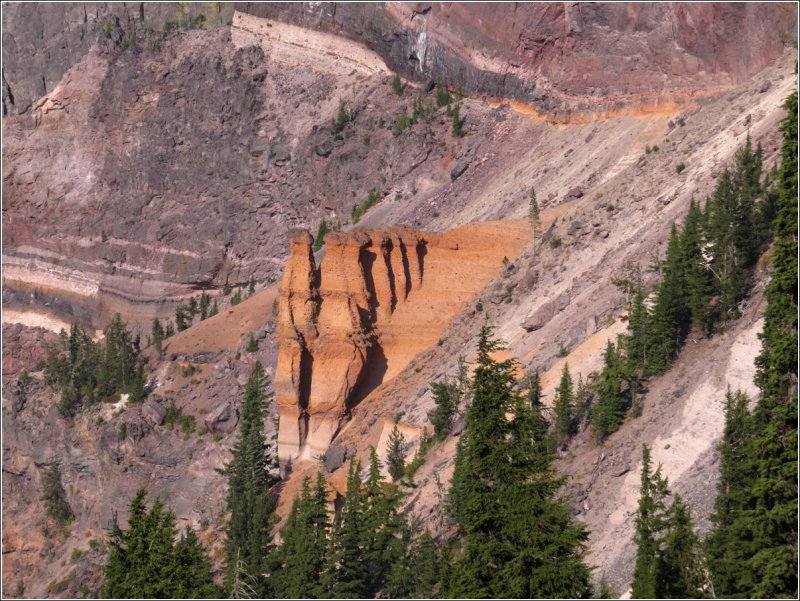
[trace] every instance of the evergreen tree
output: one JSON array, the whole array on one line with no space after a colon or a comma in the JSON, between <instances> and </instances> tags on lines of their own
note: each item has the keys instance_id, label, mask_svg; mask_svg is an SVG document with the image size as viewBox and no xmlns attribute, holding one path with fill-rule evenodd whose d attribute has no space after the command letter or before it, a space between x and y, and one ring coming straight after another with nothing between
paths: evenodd
<instances>
[{"instance_id":1,"label":"evergreen tree","mask_svg":"<svg viewBox=\"0 0 800 601\"><path fill-rule=\"evenodd\" d=\"M214 300L209 313L209 317L212 317L218 314L218 312L219 312L217 299L214 299Z\"/></svg>"},{"instance_id":2,"label":"evergreen tree","mask_svg":"<svg viewBox=\"0 0 800 601\"><path fill-rule=\"evenodd\" d=\"M650 373L658 374L668 370L685 338L690 320L687 304L685 280L683 266L681 243L677 228L673 224L669 240L666 258L663 267L663 276L658 288L652 314L652 323L650 327L648 369Z\"/></svg>"},{"instance_id":3,"label":"evergreen tree","mask_svg":"<svg viewBox=\"0 0 800 601\"><path fill-rule=\"evenodd\" d=\"M626 379L627 375L622 358L613 343L609 339L603 357L604 363L603 368L599 375L594 375L592 385L597 397L591 413L591 427L596 440L601 441L620 427L625 415L627 404L627 400L622 392L623 383Z\"/></svg>"},{"instance_id":4,"label":"evergreen tree","mask_svg":"<svg viewBox=\"0 0 800 601\"><path fill-rule=\"evenodd\" d=\"M406 553L391 567L384 593L389 598L416 598L425 599L440 597L439 592L441 565L442 560L440 552L430 533L427 529L420 535L410 540L411 528L405 530L409 536L409 540L404 541Z\"/></svg>"},{"instance_id":5,"label":"evergreen tree","mask_svg":"<svg viewBox=\"0 0 800 601\"><path fill-rule=\"evenodd\" d=\"M644 599L669 598L699 598L704 596L705 576L699 540L693 530L690 512L678 494L674 496L671 505L667 509L667 502L670 495L667 479L661 476L661 467L652 472L650 448L643 444L643 462L639 504L635 521L636 529L634 540L637 547L637 555L633 578L631 597Z\"/></svg>"},{"instance_id":6,"label":"evergreen tree","mask_svg":"<svg viewBox=\"0 0 800 601\"><path fill-rule=\"evenodd\" d=\"M191 297L188 302L187 311L190 321L192 321L199 311L197 299L195 297Z\"/></svg>"},{"instance_id":7,"label":"evergreen tree","mask_svg":"<svg viewBox=\"0 0 800 601\"><path fill-rule=\"evenodd\" d=\"M173 325L172 322L167 322L167 323L165 327L165 338L169 338L173 336L175 334L175 330Z\"/></svg>"},{"instance_id":8,"label":"evergreen tree","mask_svg":"<svg viewBox=\"0 0 800 601\"><path fill-rule=\"evenodd\" d=\"M752 266L757 258L760 242L757 235L755 206L754 202L762 193L761 181L762 163L762 151L760 144L757 150L753 151L749 132L744 146L735 153L735 163L733 177L733 185L735 192L736 200L733 206L732 224L733 228L732 239L737 255L737 259L742 268L746 269Z\"/></svg>"},{"instance_id":9,"label":"evergreen tree","mask_svg":"<svg viewBox=\"0 0 800 601\"><path fill-rule=\"evenodd\" d=\"M226 586L230 591L237 561L241 561L245 572L254 579L257 593L262 596L269 592L263 577L272 545L271 529L274 503L268 489L279 480L269 472L272 467L274 450L266 442L264 434L264 421L266 414L266 402L270 402L272 395L265 394L264 389L269 384L261 362L256 362L252 373L246 384L241 410L239 435L232 449L232 460L220 471L228 480L227 510L231 513L226 532L227 571Z\"/></svg>"},{"instance_id":10,"label":"evergreen tree","mask_svg":"<svg viewBox=\"0 0 800 601\"><path fill-rule=\"evenodd\" d=\"M659 565L661 552L660 546L663 533L667 529L668 521L666 502L669 492L666 479L661 476L660 467L653 473L649 446L643 445L641 481L639 504L635 520L636 531L634 541L637 547L637 555L633 577L631 598L644 599L661 598Z\"/></svg>"},{"instance_id":11,"label":"evergreen tree","mask_svg":"<svg viewBox=\"0 0 800 601\"><path fill-rule=\"evenodd\" d=\"M556 444L562 444L572 433L572 422L574 415L574 397L572 380L568 365L565 361L560 382L556 390L554 403L553 407L554 411L554 437Z\"/></svg>"},{"instance_id":12,"label":"evergreen tree","mask_svg":"<svg viewBox=\"0 0 800 601\"><path fill-rule=\"evenodd\" d=\"M753 412L753 438L752 451L758 460L755 476L747 485L753 514L753 538L756 551L748 561L747 566L753 575L754 585L750 593L755 597L797 596L798 591L797 568L798 538L797 507L797 412L797 293L798 289L797 268L797 197L798 193L797 142L797 95L795 91L785 103L788 114L782 125L784 136L779 186L779 207L775 230L776 236L772 275L766 293L768 303L762 340L762 351L756 361L758 369L756 379L761 395Z\"/></svg>"},{"instance_id":13,"label":"evergreen tree","mask_svg":"<svg viewBox=\"0 0 800 601\"><path fill-rule=\"evenodd\" d=\"M529 407L540 407L542 404L542 395L541 378L538 368L534 368L526 374L525 382L526 388L526 397Z\"/></svg>"},{"instance_id":14,"label":"evergreen tree","mask_svg":"<svg viewBox=\"0 0 800 601\"><path fill-rule=\"evenodd\" d=\"M364 533L365 527L363 515L367 503L367 499L360 478L361 465L352 458L348 469L347 488L343 505L335 516L331 541L331 551L323 578L327 598L365 598L369 588L367 566L362 556L361 545L366 537Z\"/></svg>"},{"instance_id":15,"label":"evergreen tree","mask_svg":"<svg viewBox=\"0 0 800 601\"><path fill-rule=\"evenodd\" d=\"M381 475L381 465L374 447L370 451L370 462L365 490L366 500L364 505L362 539L360 545L362 552L362 559L367 565L367 595L371 598L376 596L385 586L391 567L402 559L405 552L404 543L405 522L399 510L402 495L394 484L385 483Z\"/></svg>"},{"instance_id":16,"label":"evergreen tree","mask_svg":"<svg viewBox=\"0 0 800 601\"><path fill-rule=\"evenodd\" d=\"M153 320L151 331L152 344L160 351L162 342L164 338L164 330L158 318L156 316Z\"/></svg>"},{"instance_id":17,"label":"evergreen tree","mask_svg":"<svg viewBox=\"0 0 800 601\"><path fill-rule=\"evenodd\" d=\"M201 320L205 320L208 316L209 307L210 301L210 297L205 291L201 293L199 304L199 311Z\"/></svg>"},{"instance_id":18,"label":"evergreen tree","mask_svg":"<svg viewBox=\"0 0 800 601\"><path fill-rule=\"evenodd\" d=\"M456 412L457 406L461 395L457 384L447 380L431 383L431 389L436 408L429 412L428 416L434 428L434 437L441 440L451 431L453 418Z\"/></svg>"},{"instance_id":19,"label":"evergreen tree","mask_svg":"<svg viewBox=\"0 0 800 601\"><path fill-rule=\"evenodd\" d=\"M648 295L643 285L639 282L634 293L628 325L628 334L624 337L625 357L628 370L633 373L645 371L648 361L649 333L651 317L645 303Z\"/></svg>"},{"instance_id":20,"label":"evergreen tree","mask_svg":"<svg viewBox=\"0 0 800 601\"><path fill-rule=\"evenodd\" d=\"M462 126L462 120L460 114L460 104L455 104L451 111L451 123L452 135L455 137L464 137L466 134Z\"/></svg>"},{"instance_id":21,"label":"evergreen tree","mask_svg":"<svg viewBox=\"0 0 800 601\"><path fill-rule=\"evenodd\" d=\"M179 304L176 308L175 313L175 321L178 332L185 330L191 325L192 318L187 308L183 304Z\"/></svg>"},{"instance_id":22,"label":"evergreen tree","mask_svg":"<svg viewBox=\"0 0 800 601\"><path fill-rule=\"evenodd\" d=\"M663 542L664 547L659 559L659 579L658 588L662 598L705 598L706 576L699 538L694 532L690 512L680 496L675 494L668 513L668 529Z\"/></svg>"},{"instance_id":23,"label":"evergreen tree","mask_svg":"<svg viewBox=\"0 0 800 601\"><path fill-rule=\"evenodd\" d=\"M728 390L725 401L725 425L722 439L718 447L720 455L720 477L717 488L717 495L711 520L714 526L706 537L705 546L714 589L717 595L728 596L744 595L746 591L752 590L752 577L746 566L746 558L753 554L752 538L749 534L748 503L746 488L755 471L755 458L751 453L753 430L752 419L748 410L749 398L740 391L734 393Z\"/></svg>"},{"instance_id":24,"label":"evergreen tree","mask_svg":"<svg viewBox=\"0 0 800 601\"><path fill-rule=\"evenodd\" d=\"M713 275L706 265L706 259L704 253L705 244L703 214L698 203L692 198L680 240L686 295L687 308L691 319L690 325L700 329L706 336L712 333L714 323L718 318L714 308L710 304L714 288Z\"/></svg>"},{"instance_id":25,"label":"evergreen tree","mask_svg":"<svg viewBox=\"0 0 800 601\"><path fill-rule=\"evenodd\" d=\"M473 378L473 402L469 408L464 431L459 442L450 495L452 512L463 536L463 551L449 572L441 577L447 584L447 594L457 597L505 597L510 598L585 597L590 594L589 571L582 561L581 555L587 535L582 526L573 524L565 502L555 497L565 480L553 472L539 405L532 407L514 390L514 360L496 361L490 355L501 347L498 341L491 339L491 329L485 326L479 334L477 364Z\"/></svg>"},{"instance_id":26,"label":"evergreen tree","mask_svg":"<svg viewBox=\"0 0 800 601\"><path fill-rule=\"evenodd\" d=\"M253 295L255 292L255 285L256 283L253 275L251 277L248 283L248 297Z\"/></svg>"},{"instance_id":27,"label":"evergreen tree","mask_svg":"<svg viewBox=\"0 0 800 601\"><path fill-rule=\"evenodd\" d=\"M312 487L311 480L308 476L304 480L300 496L295 499L285 527L282 531L282 542L273 560L272 576L276 596L282 598L322 598L326 596L322 583L329 544L328 535L331 527L327 506L327 487L321 474L317 474L316 484Z\"/></svg>"},{"instance_id":28,"label":"evergreen tree","mask_svg":"<svg viewBox=\"0 0 800 601\"><path fill-rule=\"evenodd\" d=\"M389 437L386 457L388 472L394 482L401 479L405 472L405 462L406 458L405 439L395 423Z\"/></svg>"},{"instance_id":29,"label":"evergreen tree","mask_svg":"<svg viewBox=\"0 0 800 601\"><path fill-rule=\"evenodd\" d=\"M131 502L127 530L123 530L115 523L109 542L111 553L105 568L105 580L100 596L107 598L218 598L219 589L214 585L210 562L193 531L187 529L180 541L176 542L175 514L170 510L166 510L159 499L155 499L149 513L146 508L146 489L140 489Z\"/></svg>"},{"instance_id":30,"label":"evergreen tree","mask_svg":"<svg viewBox=\"0 0 800 601\"><path fill-rule=\"evenodd\" d=\"M60 469L57 463L53 460L46 468L43 477L43 494L41 498L44 503L47 515L63 526L71 522L74 518L74 514L71 509L66 497L66 493L61 480L61 474Z\"/></svg>"},{"instance_id":31,"label":"evergreen tree","mask_svg":"<svg viewBox=\"0 0 800 601\"><path fill-rule=\"evenodd\" d=\"M531 223L536 228L539 224L540 210L539 205L537 201L535 189L534 187L531 187L529 194L529 215Z\"/></svg>"},{"instance_id":32,"label":"evergreen tree","mask_svg":"<svg viewBox=\"0 0 800 601\"><path fill-rule=\"evenodd\" d=\"M248 354L249 353L257 352L259 348L258 343L254 337L252 333L250 333L245 350Z\"/></svg>"},{"instance_id":33,"label":"evergreen tree","mask_svg":"<svg viewBox=\"0 0 800 601\"><path fill-rule=\"evenodd\" d=\"M201 544L195 531L187 527L174 548L172 576L174 583L173 598L194 598L211 599L218 598L221 592L219 588L214 582L211 562Z\"/></svg>"}]
</instances>

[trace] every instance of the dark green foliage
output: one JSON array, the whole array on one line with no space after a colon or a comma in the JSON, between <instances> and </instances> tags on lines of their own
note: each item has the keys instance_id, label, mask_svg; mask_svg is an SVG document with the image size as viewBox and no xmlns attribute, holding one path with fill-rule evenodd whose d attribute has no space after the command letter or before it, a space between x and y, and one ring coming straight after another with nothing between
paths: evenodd
<instances>
[{"instance_id":1,"label":"dark green foliage","mask_svg":"<svg viewBox=\"0 0 800 601\"><path fill-rule=\"evenodd\" d=\"M670 493L666 478L662 477L660 465L653 473L650 449L643 444L643 461L639 505L635 519L636 529L634 541L637 547L637 557L633 578L631 598L649 599L662 598L699 598L704 596L705 578L702 568L702 561L698 537L694 534L688 509L679 496L675 495L671 507L666 507Z\"/></svg>"},{"instance_id":2,"label":"dark green foliage","mask_svg":"<svg viewBox=\"0 0 800 601\"><path fill-rule=\"evenodd\" d=\"M715 525L705 542L716 593L724 596L747 597L797 597L797 565L797 249L797 97L795 92L787 101L788 116L781 127L784 132L783 157L778 188L778 214L775 225L776 240L772 276L766 292L768 303L762 340L762 352L756 360L757 370L756 381L762 393L751 415L747 410L747 399L740 393L728 395L725 432L720 448L721 459L719 491L712 520Z\"/></svg>"},{"instance_id":3,"label":"dark green foliage","mask_svg":"<svg viewBox=\"0 0 800 601\"><path fill-rule=\"evenodd\" d=\"M676 167L676 173L680 174L681 173L685 170L686 167L685 163L681 162Z\"/></svg>"},{"instance_id":4,"label":"dark green foliage","mask_svg":"<svg viewBox=\"0 0 800 601\"><path fill-rule=\"evenodd\" d=\"M637 392L640 379L644 376L663 373L669 369L692 328L698 330L700 335L711 335L720 321L738 316L738 305L747 292L750 273L769 236L774 194L766 190L761 180L762 166L762 152L760 146L754 151L749 138L736 154L734 168L723 172L711 198L707 200L704 212L693 199L682 229L673 226L665 260L657 266L663 277L656 288L652 310L646 307L647 292L638 280L619 280L620 284L631 284L626 290L634 293L628 332L623 345L626 367L633 372L629 378L633 395Z\"/></svg>"},{"instance_id":5,"label":"dark green foliage","mask_svg":"<svg viewBox=\"0 0 800 601\"><path fill-rule=\"evenodd\" d=\"M252 333L250 333L246 347L244 352L250 353L257 352L259 348L258 342L257 342Z\"/></svg>"},{"instance_id":6,"label":"dark green foliage","mask_svg":"<svg viewBox=\"0 0 800 601\"><path fill-rule=\"evenodd\" d=\"M226 586L230 589L233 583L237 561L241 562L245 572L253 578L256 590L261 596L270 592L262 575L265 571L269 554L272 549L271 527L274 502L269 492L270 487L279 480L271 474L275 463L274 449L266 441L264 433L264 421L268 405L273 395L263 392L269 383L261 362L256 362L252 373L246 384L240 418L239 434L233 447L231 460L220 472L227 477L228 485L227 508L230 513L226 534L227 567Z\"/></svg>"},{"instance_id":7,"label":"dark green foliage","mask_svg":"<svg viewBox=\"0 0 800 601\"><path fill-rule=\"evenodd\" d=\"M473 401L467 413L465 429L459 442L450 495L450 508L463 536L463 549L447 578L447 595L470 598L501 597L510 598L587 597L590 593L589 572L581 557L587 535L583 527L572 523L566 503L555 496L566 479L556 476L550 464L552 458L547 451L547 438L538 404L532 408L514 389L514 359L497 362L490 355L501 347L499 342L491 338L491 329L485 326L479 334L477 364L472 381Z\"/></svg>"},{"instance_id":8,"label":"dark green foliage","mask_svg":"<svg viewBox=\"0 0 800 601\"><path fill-rule=\"evenodd\" d=\"M410 127L410 126L415 124L413 117L409 117L405 111L396 115L395 118L395 124L392 131L393 136L398 136L404 131Z\"/></svg>"},{"instance_id":9,"label":"dark green foliage","mask_svg":"<svg viewBox=\"0 0 800 601\"><path fill-rule=\"evenodd\" d=\"M632 372L644 372L648 363L648 349L651 343L649 338L650 322L651 317L645 303L648 295L643 285L639 281L635 287L628 325L628 334L623 338L625 351L625 359L627 368Z\"/></svg>"},{"instance_id":10,"label":"dark green foliage","mask_svg":"<svg viewBox=\"0 0 800 601\"><path fill-rule=\"evenodd\" d=\"M405 462L406 458L405 441L404 437L395 424L390 434L387 449L387 470L393 481L397 481L401 479L405 473Z\"/></svg>"},{"instance_id":11,"label":"dark green foliage","mask_svg":"<svg viewBox=\"0 0 800 601\"><path fill-rule=\"evenodd\" d=\"M199 307L200 319L204 320L210 315L208 315L210 300L210 298L208 294L202 291L199 302Z\"/></svg>"},{"instance_id":12,"label":"dark green foliage","mask_svg":"<svg viewBox=\"0 0 800 601\"><path fill-rule=\"evenodd\" d=\"M191 297L188 302L186 311L189 317L190 321L194 319L194 318L198 313L199 308L198 307L198 303L196 297Z\"/></svg>"},{"instance_id":13,"label":"dark green foliage","mask_svg":"<svg viewBox=\"0 0 800 601\"><path fill-rule=\"evenodd\" d=\"M373 447L370 453L370 462L365 489L366 501L364 506L362 540L360 545L362 549L362 557L367 569L367 596L372 599L385 587L391 568L405 555L405 542L403 537L405 522L399 508L402 495L395 485L386 483L380 474L381 464Z\"/></svg>"},{"instance_id":14,"label":"dark green foliage","mask_svg":"<svg viewBox=\"0 0 800 601\"><path fill-rule=\"evenodd\" d=\"M151 331L151 335L152 343L156 348L160 350L162 342L165 336L164 330L158 318L156 316L153 320Z\"/></svg>"},{"instance_id":15,"label":"dark green foliage","mask_svg":"<svg viewBox=\"0 0 800 601\"><path fill-rule=\"evenodd\" d=\"M59 341L50 348L45 368L45 379L48 384L61 388L62 394L58 409L64 417L74 417L81 407L107 398L119 392L130 392L133 401L141 400L144 395L145 374L139 354L139 339L129 333L118 313L105 329L105 339L103 343L95 343L85 331L75 324L71 326L69 336L62 330Z\"/></svg>"},{"instance_id":16,"label":"dark green foliage","mask_svg":"<svg viewBox=\"0 0 800 601\"><path fill-rule=\"evenodd\" d=\"M434 437L439 440L443 439L450 432L461 394L457 383L444 380L445 381L431 383L431 389L436 407L427 414L434 428Z\"/></svg>"},{"instance_id":17,"label":"dark green foliage","mask_svg":"<svg viewBox=\"0 0 800 601\"><path fill-rule=\"evenodd\" d=\"M687 331L686 326L689 321L680 239L677 228L673 225L669 241L666 258L663 267L663 277L658 287L653 308L649 339L649 347L647 367L650 373L662 373L668 370L685 338Z\"/></svg>"},{"instance_id":18,"label":"dark green foliage","mask_svg":"<svg viewBox=\"0 0 800 601\"><path fill-rule=\"evenodd\" d=\"M772 403L785 402L796 393L798 348L797 343L797 257L798 253L797 232L798 228L797 211L798 184L797 145L797 94L793 93L784 105L789 113L782 126L784 137L779 183L778 214L775 223L775 249L772 259L772 275L766 291L768 306L764 314L765 322L762 336L762 350L756 362L758 369L756 381L764 396L772 399Z\"/></svg>"},{"instance_id":19,"label":"dark green foliage","mask_svg":"<svg viewBox=\"0 0 800 601\"><path fill-rule=\"evenodd\" d=\"M451 111L451 129L453 137L462 137L467 134L463 128L463 123L462 119L460 115L460 104L455 104Z\"/></svg>"},{"instance_id":20,"label":"dark green foliage","mask_svg":"<svg viewBox=\"0 0 800 601\"><path fill-rule=\"evenodd\" d=\"M238 289L236 291L231 298L231 306L235 306L242 302L242 294L241 289L236 288Z\"/></svg>"},{"instance_id":21,"label":"dark green foliage","mask_svg":"<svg viewBox=\"0 0 800 601\"><path fill-rule=\"evenodd\" d=\"M540 210L539 205L537 201L535 189L534 187L531 187L529 194L529 216L531 221L534 225L538 223L540 214Z\"/></svg>"},{"instance_id":22,"label":"dark green foliage","mask_svg":"<svg viewBox=\"0 0 800 601\"><path fill-rule=\"evenodd\" d=\"M729 390L725 402L725 426L722 439L718 447L720 455L720 478L711 521L714 526L704 541L715 592L720 595L733 595L752 588L751 574L745 569L746 557L753 552L747 525L746 512L748 504L746 488L755 469L756 458L751 456L752 420L748 410L749 398L739 390L735 394Z\"/></svg>"},{"instance_id":23,"label":"dark green foliage","mask_svg":"<svg viewBox=\"0 0 800 601\"><path fill-rule=\"evenodd\" d=\"M568 365L565 361L559 385L555 392L555 397L553 405L554 415L554 439L556 444L560 444L566 440L573 432L574 403L575 399L574 396L572 380Z\"/></svg>"},{"instance_id":24,"label":"dark green foliage","mask_svg":"<svg viewBox=\"0 0 800 601\"><path fill-rule=\"evenodd\" d=\"M436 82L436 103L439 108L450 105L452 101L452 98L446 86L445 86L440 82Z\"/></svg>"},{"instance_id":25,"label":"dark green foliage","mask_svg":"<svg viewBox=\"0 0 800 601\"><path fill-rule=\"evenodd\" d=\"M171 322L167 322L165 328L165 338L169 338L175 334L175 330L173 325Z\"/></svg>"},{"instance_id":26,"label":"dark green foliage","mask_svg":"<svg viewBox=\"0 0 800 601\"><path fill-rule=\"evenodd\" d=\"M176 308L175 313L175 319L176 327L178 332L188 329L192 322L192 316L188 307L180 303Z\"/></svg>"},{"instance_id":27,"label":"dark green foliage","mask_svg":"<svg viewBox=\"0 0 800 601\"><path fill-rule=\"evenodd\" d=\"M694 531L689 509L679 495L675 494L668 513L668 527L664 539L659 562L659 595L664 598L699 598L706 597L707 580L699 538Z\"/></svg>"},{"instance_id":28,"label":"dark green foliage","mask_svg":"<svg viewBox=\"0 0 800 601\"><path fill-rule=\"evenodd\" d=\"M435 110L433 106L425 103L424 97L418 96L412 103L411 123L413 124L418 122L421 120L428 120Z\"/></svg>"},{"instance_id":29,"label":"dark green foliage","mask_svg":"<svg viewBox=\"0 0 800 601\"><path fill-rule=\"evenodd\" d=\"M440 574L442 570L443 555L433 539L429 531L425 532L415 538L405 541L405 554L391 567L385 591L388 598L417 598L426 599L439 597ZM408 535L410 539L412 529L408 529Z\"/></svg>"},{"instance_id":30,"label":"dark green foliage","mask_svg":"<svg viewBox=\"0 0 800 601\"><path fill-rule=\"evenodd\" d=\"M362 466L353 459L350 464L348 473L346 494L342 508L335 514L329 559L323 579L326 591L325 596L333 598L365 598L369 587L367 567L362 555L361 545L365 538L364 514L367 504L367 499L359 475Z\"/></svg>"},{"instance_id":31,"label":"dark green foliage","mask_svg":"<svg viewBox=\"0 0 800 601\"><path fill-rule=\"evenodd\" d=\"M313 487L309 476L305 478L300 495L295 499L285 527L281 532L282 544L273 556L271 570L275 596L282 598L324 598L326 594L322 582L330 542L328 537L331 526L327 506L327 489L323 478L319 473Z\"/></svg>"},{"instance_id":32,"label":"dark green foliage","mask_svg":"<svg viewBox=\"0 0 800 601\"><path fill-rule=\"evenodd\" d=\"M74 519L74 515L66 498L66 492L61 481L61 473L57 463L51 462L45 469L42 480L43 486L43 493L41 498L44 503L47 515L64 527Z\"/></svg>"},{"instance_id":33,"label":"dark green foliage","mask_svg":"<svg viewBox=\"0 0 800 601\"><path fill-rule=\"evenodd\" d=\"M167 511L159 499L155 500L150 510L146 510L146 490L141 488L131 502L127 530L123 530L115 523L109 542L111 553L105 568L105 580L100 597L110 598L218 598L220 594L219 588L214 584L211 564L194 531L188 528L176 544L175 516L171 509Z\"/></svg>"},{"instance_id":34,"label":"dark green foliage","mask_svg":"<svg viewBox=\"0 0 800 601\"><path fill-rule=\"evenodd\" d=\"M378 203L383 199L382 195L373 189L369 192L367 200L362 204L355 205L352 210L352 219L354 224L358 222L365 212Z\"/></svg>"},{"instance_id":35,"label":"dark green foliage","mask_svg":"<svg viewBox=\"0 0 800 601\"><path fill-rule=\"evenodd\" d=\"M314 241L313 249L315 252L321 249L324 243L324 237L330 230L329 225L325 219L320 222L317 234Z\"/></svg>"},{"instance_id":36,"label":"dark green foliage","mask_svg":"<svg viewBox=\"0 0 800 601\"><path fill-rule=\"evenodd\" d=\"M251 277L248 283L248 289L247 293L248 297L252 296L255 292L255 288L256 282L253 275Z\"/></svg>"},{"instance_id":37,"label":"dark green foliage","mask_svg":"<svg viewBox=\"0 0 800 601\"><path fill-rule=\"evenodd\" d=\"M399 74L395 74L392 79L391 85L394 92L399 96L403 95L404 88Z\"/></svg>"},{"instance_id":38,"label":"dark green foliage","mask_svg":"<svg viewBox=\"0 0 800 601\"><path fill-rule=\"evenodd\" d=\"M332 128L334 132L338 133L345 129L348 123L352 120L352 116L348 108L347 102L344 100L340 100L337 115L332 122Z\"/></svg>"},{"instance_id":39,"label":"dark green foliage","mask_svg":"<svg viewBox=\"0 0 800 601\"><path fill-rule=\"evenodd\" d=\"M704 234L705 218L698 203L692 199L684 224L680 239L683 285L685 292L686 313L685 318L687 322L682 326L687 330L691 327L699 329L703 334L708 335L712 333L714 324L719 318L717 307L710 302L714 292L714 277L712 271L708 269L703 251L706 243Z\"/></svg>"},{"instance_id":40,"label":"dark green foliage","mask_svg":"<svg viewBox=\"0 0 800 601\"><path fill-rule=\"evenodd\" d=\"M618 349L609 341L605 350L603 368L599 375L593 377L592 387L597 397L591 412L591 427L596 439L600 441L618 429L621 424L628 406L628 400L622 393L623 384L628 376Z\"/></svg>"},{"instance_id":41,"label":"dark green foliage","mask_svg":"<svg viewBox=\"0 0 800 601\"><path fill-rule=\"evenodd\" d=\"M209 317L211 317L217 315L219 311L217 299L214 299L213 303L209 312Z\"/></svg>"}]
</instances>

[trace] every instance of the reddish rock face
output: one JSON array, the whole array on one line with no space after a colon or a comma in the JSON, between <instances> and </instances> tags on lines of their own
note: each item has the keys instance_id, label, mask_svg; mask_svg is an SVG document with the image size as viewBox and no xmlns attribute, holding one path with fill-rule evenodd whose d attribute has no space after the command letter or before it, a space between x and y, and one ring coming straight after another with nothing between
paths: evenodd
<instances>
[{"instance_id":1,"label":"reddish rock face","mask_svg":"<svg viewBox=\"0 0 800 601\"><path fill-rule=\"evenodd\" d=\"M324 453L356 405L381 383L395 377L417 354L434 345L451 319L503 266L502 258L516 258L531 233L525 220L473 224L441 234L421 232L405 227L371 231L333 232L325 236L326 256L318 270L311 251L312 239L307 230L295 229L289 232L290 253L280 291L280 308L277 333L279 352L275 375L275 390L280 419L278 443L280 458L284 466L297 460L311 459Z\"/></svg>"},{"instance_id":2,"label":"reddish rock face","mask_svg":"<svg viewBox=\"0 0 800 601\"><path fill-rule=\"evenodd\" d=\"M565 3L519 3L504 5L488 3L390 3L369 5L334 3L239 3L236 8L240 11L334 32L361 40L382 55L390 67L417 79L439 79L453 86L460 85L468 92L528 102L553 119L568 120L590 113L607 112L634 107L651 110L657 106L717 92L755 73L781 54L795 38L796 7L789 3Z\"/></svg>"}]
</instances>

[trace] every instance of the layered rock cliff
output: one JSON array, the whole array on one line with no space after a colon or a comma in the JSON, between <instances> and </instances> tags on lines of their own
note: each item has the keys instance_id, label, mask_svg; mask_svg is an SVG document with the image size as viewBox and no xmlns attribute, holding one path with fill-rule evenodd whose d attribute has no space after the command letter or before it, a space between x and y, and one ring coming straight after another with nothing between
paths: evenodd
<instances>
[{"instance_id":1,"label":"layered rock cliff","mask_svg":"<svg viewBox=\"0 0 800 601\"><path fill-rule=\"evenodd\" d=\"M796 10L788 3L516 3L505 11L490 3L236 3L239 11L332 32L360 40L380 54L391 68L417 80L441 80L473 94L524 101L555 120L573 120L625 110L661 110L697 97L718 93L760 70L780 55L796 36Z\"/></svg>"},{"instance_id":2,"label":"layered rock cliff","mask_svg":"<svg viewBox=\"0 0 800 601\"><path fill-rule=\"evenodd\" d=\"M296 459L309 459L323 454L348 418L352 409L381 383L395 377L416 355L434 345L454 315L522 250L531 233L525 221L475 224L441 234L420 232L407 227L346 233L334 232L325 237L326 255L318 270L314 262L311 234L298 228L289 233L290 253L280 291L280 309L277 336L279 350L274 386L280 415L279 456L285 466Z\"/></svg>"}]
</instances>

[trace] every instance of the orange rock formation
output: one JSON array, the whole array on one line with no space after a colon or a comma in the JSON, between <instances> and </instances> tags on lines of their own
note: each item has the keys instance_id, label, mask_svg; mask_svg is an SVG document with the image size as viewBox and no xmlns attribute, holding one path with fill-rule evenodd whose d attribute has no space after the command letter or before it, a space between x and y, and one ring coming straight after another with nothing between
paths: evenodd
<instances>
[{"instance_id":1,"label":"orange rock formation","mask_svg":"<svg viewBox=\"0 0 800 601\"><path fill-rule=\"evenodd\" d=\"M312 237L306 230L296 229L289 232L290 254L279 293L280 305L277 334L279 350L274 386L280 415L279 456L283 465L298 459L310 459L324 452L349 417L351 409L384 381L396 376L414 356L435 344L452 318L503 266L503 257L514 260L531 234L526 221L506 221L470 225L442 234L419 232L405 226L368 232L334 233L326 235L326 257L317 270L312 251Z\"/></svg>"}]
</instances>

